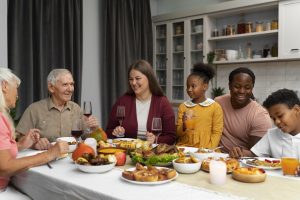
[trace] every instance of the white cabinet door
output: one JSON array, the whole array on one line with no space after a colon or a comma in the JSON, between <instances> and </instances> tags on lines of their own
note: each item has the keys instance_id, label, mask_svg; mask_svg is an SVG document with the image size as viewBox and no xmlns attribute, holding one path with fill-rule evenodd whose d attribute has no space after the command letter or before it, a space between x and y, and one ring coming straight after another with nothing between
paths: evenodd
<instances>
[{"instance_id":1,"label":"white cabinet door","mask_svg":"<svg viewBox=\"0 0 300 200\"><path fill-rule=\"evenodd\" d=\"M299 23L300 19L300 0L291 0L289 1L284 1L280 2L279 7L279 57L282 58L300 58L300 27Z\"/></svg>"},{"instance_id":2,"label":"white cabinet door","mask_svg":"<svg viewBox=\"0 0 300 200\"><path fill-rule=\"evenodd\" d=\"M172 103L180 103L189 98L186 92L186 79L193 65L199 62L203 62L203 17L193 17L186 19L180 19L154 24L154 67L157 78L162 88Z\"/></svg>"}]
</instances>

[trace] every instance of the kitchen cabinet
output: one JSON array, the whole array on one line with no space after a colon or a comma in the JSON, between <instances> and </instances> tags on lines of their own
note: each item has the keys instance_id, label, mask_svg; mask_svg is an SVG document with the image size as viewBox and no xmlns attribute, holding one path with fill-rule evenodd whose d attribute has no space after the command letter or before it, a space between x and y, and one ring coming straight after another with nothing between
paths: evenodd
<instances>
[{"instance_id":1,"label":"kitchen cabinet","mask_svg":"<svg viewBox=\"0 0 300 200\"><path fill-rule=\"evenodd\" d=\"M175 103L179 103L188 98L185 91L186 85L186 77L188 76L193 65L198 62L203 62L203 51L204 47L203 42L203 17L197 17L195 18L190 18L159 23L154 24L154 69L158 80L165 93L171 102Z\"/></svg>"},{"instance_id":2,"label":"kitchen cabinet","mask_svg":"<svg viewBox=\"0 0 300 200\"><path fill-rule=\"evenodd\" d=\"M300 58L300 27L298 23L299 23L300 15L300 1L298 0L291 0L289 1L283 1L279 3L279 18L280 22L279 27L279 54L280 58Z\"/></svg>"},{"instance_id":3,"label":"kitchen cabinet","mask_svg":"<svg viewBox=\"0 0 300 200\"><path fill-rule=\"evenodd\" d=\"M271 4L273 5L261 6L257 6L230 11L208 14L207 31L207 52L215 52L215 57L214 64L238 63L241 62L257 62L277 60L278 56L278 4ZM236 53L235 56L230 56L226 54L226 50L231 50Z\"/></svg>"}]
</instances>

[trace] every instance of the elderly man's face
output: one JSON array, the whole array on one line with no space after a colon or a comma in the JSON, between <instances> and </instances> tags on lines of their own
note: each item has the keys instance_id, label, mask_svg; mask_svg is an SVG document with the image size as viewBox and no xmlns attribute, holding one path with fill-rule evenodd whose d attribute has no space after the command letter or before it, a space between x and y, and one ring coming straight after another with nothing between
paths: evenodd
<instances>
[{"instance_id":1,"label":"elderly man's face","mask_svg":"<svg viewBox=\"0 0 300 200\"><path fill-rule=\"evenodd\" d=\"M52 98L54 101L55 102L61 105L61 104L65 104L67 102L71 100L72 95L74 91L74 83L73 78L71 74L62 74L64 75L60 75L58 80L56 81L55 85L49 85L49 91L51 92Z\"/></svg>"}]
</instances>

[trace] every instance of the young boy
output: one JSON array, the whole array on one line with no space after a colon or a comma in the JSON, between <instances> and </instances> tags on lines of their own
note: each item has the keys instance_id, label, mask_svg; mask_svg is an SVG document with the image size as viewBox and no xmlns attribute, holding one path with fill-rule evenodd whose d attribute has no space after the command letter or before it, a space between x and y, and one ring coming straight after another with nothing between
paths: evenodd
<instances>
[{"instance_id":1,"label":"young boy","mask_svg":"<svg viewBox=\"0 0 300 200\"><path fill-rule=\"evenodd\" d=\"M265 157L279 158L284 157L295 157L300 159L300 101L297 95L294 91L286 89L281 89L268 96L268 98L263 102L263 106L268 110L270 116L273 120L277 128L272 128L268 130L267 134L265 134L259 142L250 149L254 156ZM239 157L243 156L239 147L235 147L231 152L231 156L235 157Z\"/></svg>"}]
</instances>

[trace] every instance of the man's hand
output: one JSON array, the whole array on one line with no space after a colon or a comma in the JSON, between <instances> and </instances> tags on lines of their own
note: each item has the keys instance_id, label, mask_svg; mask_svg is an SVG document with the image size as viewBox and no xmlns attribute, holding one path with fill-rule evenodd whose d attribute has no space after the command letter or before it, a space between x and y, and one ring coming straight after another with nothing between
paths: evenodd
<instances>
[{"instance_id":1,"label":"man's hand","mask_svg":"<svg viewBox=\"0 0 300 200\"><path fill-rule=\"evenodd\" d=\"M239 158L244 156L243 151L240 147L233 147L230 151L229 153L230 157L238 159Z\"/></svg>"},{"instance_id":2,"label":"man's hand","mask_svg":"<svg viewBox=\"0 0 300 200\"><path fill-rule=\"evenodd\" d=\"M91 130L95 130L99 128L99 124L96 118L97 117L92 116L88 117L84 116L84 120L87 127L93 129Z\"/></svg>"},{"instance_id":3,"label":"man's hand","mask_svg":"<svg viewBox=\"0 0 300 200\"><path fill-rule=\"evenodd\" d=\"M155 143L156 137L152 132L148 132L148 130L146 134L147 141L151 144Z\"/></svg>"},{"instance_id":4,"label":"man's hand","mask_svg":"<svg viewBox=\"0 0 300 200\"><path fill-rule=\"evenodd\" d=\"M122 126L118 126L113 130L112 135L113 135L117 137L124 137L125 130Z\"/></svg>"}]
</instances>

